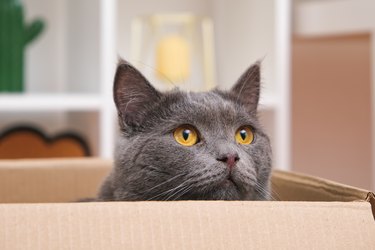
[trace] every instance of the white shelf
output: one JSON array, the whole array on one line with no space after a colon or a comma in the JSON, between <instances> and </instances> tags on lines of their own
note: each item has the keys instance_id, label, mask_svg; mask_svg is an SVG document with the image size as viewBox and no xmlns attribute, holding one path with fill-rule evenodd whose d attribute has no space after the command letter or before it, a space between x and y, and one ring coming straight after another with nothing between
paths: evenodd
<instances>
[{"instance_id":1,"label":"white shelf","mask_svg":"<svg viewBox=\"0 0 375 250\"><path fill-rule=\"evenodd\" d=\"M13 112L17 112L32 111L36 112L41 111L43 112L48 111L98 111L102 105L102 99L101 95L95 94L0 94L0 111Z\"/></svg>"}]
</instances>

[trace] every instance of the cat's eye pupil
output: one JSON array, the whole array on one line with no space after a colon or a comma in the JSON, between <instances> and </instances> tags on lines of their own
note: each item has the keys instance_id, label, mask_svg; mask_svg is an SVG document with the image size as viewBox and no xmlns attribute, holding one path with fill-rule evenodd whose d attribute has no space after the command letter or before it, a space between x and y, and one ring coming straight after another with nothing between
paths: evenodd
<instances>
[{"instance_id":1,"label":"cat's eye pupil","mask_svg":"<svg viewBox=\"0 0 375 250\"><path fill-rule=\"evenodd\" d=\"M244 140L245 140L247 136L247 134L246 129L245 131L244 129L240 131L240 135L243 141Z\"/></svg>"},{"instance_id":2,"label":"cat's eye pupil","mask_svg":"<svg viewBox=\"0 0 375 250\"><path fill-rule=\"evenodd\" d=\"M184 131L183 129L182 135L185 141L188 139L191 132L189 129L185 129Z\"/></svg>"}]
</instances>

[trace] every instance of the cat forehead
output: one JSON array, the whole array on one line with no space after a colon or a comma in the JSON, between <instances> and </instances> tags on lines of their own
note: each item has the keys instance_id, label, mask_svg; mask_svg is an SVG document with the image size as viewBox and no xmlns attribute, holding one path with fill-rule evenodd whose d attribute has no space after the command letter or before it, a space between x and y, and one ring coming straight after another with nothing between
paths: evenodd
<instances>
[{"instance_id":1,"label":"cat forehead","mask_svg":"<svg viewBox=\"0 0 375 250\"><path fill-rule=\"evenodd\" d=\"M223 124L229 125L231 124L235 125L249 121L250 122L253 120L251 115L247 113L243 107L231 100L218 93L212 91L210 92L192 92L188 93L184 92L172 92L167 101L168 105L161 105L165 108L168 107L169 112L169 116L173 121L183 123L188 123L207 126L211 127L216 125L220 126Z\"/></svg>"},{"instance_id":2,"label":"cat forehead","mask_svg":"<svg viewBox=\"0 0 375 250\"><path fill-rule=\"evenodd\" d=\"M205 113L209 112L213 113L220 112L218 113L227 112L231 113L236 112L237 106L234 102L224 98L224 97L217 93L213 92L182 92L176 100L177 100L176 104L177 104L175 108L185 110L185 112L191 112L195 114L197 112L201 112Z\"/></svg>"},{"instance_id":3,"label":"cat forehead","mask_svg":"<svg viewBox=\"0 0 375 250\"><path fill-rule=\"evenodd\" d=\"M185 98L184 98L186 102L192 105L202 106L202 105L206 107L212 107L213 109L232 108L234 107L234 103L226 99L225 99L220 95L214 92L196 92L198 93L191 92L187 92L189 93L185 93Z\"/></svg>"}]
</instances>

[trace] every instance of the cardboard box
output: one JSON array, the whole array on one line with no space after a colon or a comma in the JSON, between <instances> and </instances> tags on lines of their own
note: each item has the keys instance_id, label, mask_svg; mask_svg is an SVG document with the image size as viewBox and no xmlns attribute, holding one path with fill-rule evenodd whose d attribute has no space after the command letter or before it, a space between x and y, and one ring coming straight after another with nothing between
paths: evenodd
<instances>
[{"instance_id":1,"label":"cardboard box","mask_svg":"<svg viewBox=\"0 0 375 250\"><path fill-rule=\"evenodd\" d=\"M283 201L200 201L73 203L78 198L94 196L101 181L111 168L112 162L98 159L75 159L69 160L58 159L54 160L28 160L0 161L0 249L375 249L375 224L373 215L375 206L375 196L371 192L317 178L286 172L274 171L272 180L275 193Z\"/></svg>"}]
</instances>

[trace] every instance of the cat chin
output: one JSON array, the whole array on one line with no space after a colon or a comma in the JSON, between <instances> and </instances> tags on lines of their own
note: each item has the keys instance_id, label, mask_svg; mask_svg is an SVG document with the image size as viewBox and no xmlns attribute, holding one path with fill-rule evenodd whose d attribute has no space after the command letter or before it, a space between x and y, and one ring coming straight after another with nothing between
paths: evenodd
<instances>
[{"instance_id":1,"label":"cat chin","mask_svg":"<svg viewBox=\"0 0 375 250\"><path fill-rule=\"evenodd\" d=\"M215 185L210 187L210 188L200 192L196 192L189 194L184 197L185 200L243 200L244 198L244 194L242 194L236 183L229 179L225 179L225 180L220 182Z\"/></svg>"},{"instance_id":2,"label":"cat chin","mask_svg":"<svg viewBox=\"0 0 375 250\"><path fill-rule=\"evenodd\" d=\"M238 190L234 185L233 183L225 183L224 185L218 188L217 189L205 194L205 195L203 198L203 200L243 200L243 198L241 194Z\"/></svg>"}]
</instances>

